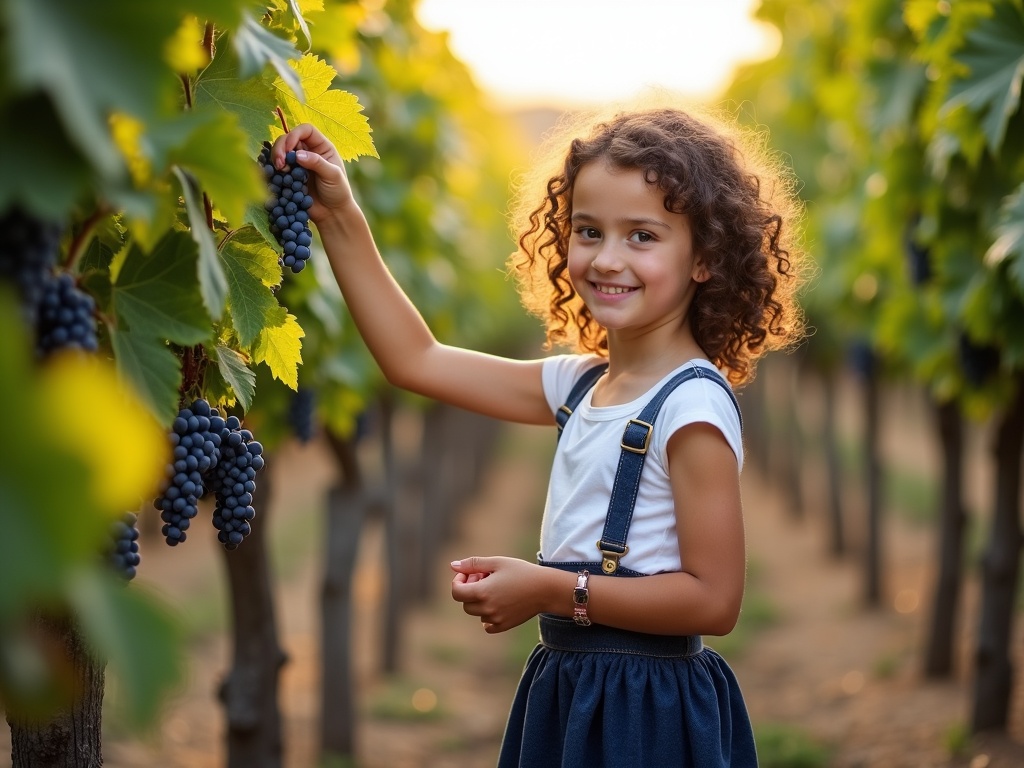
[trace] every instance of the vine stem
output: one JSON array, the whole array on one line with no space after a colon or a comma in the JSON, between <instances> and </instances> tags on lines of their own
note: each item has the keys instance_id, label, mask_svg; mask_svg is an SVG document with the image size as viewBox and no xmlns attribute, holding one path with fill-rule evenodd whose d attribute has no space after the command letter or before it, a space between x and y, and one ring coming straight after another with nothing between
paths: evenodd
<instances>
[{"instance_id":1,"label":"vine stem","mask_svg":"<svg viewBox=\"0 0 1024 768\"><path fill-rule=\"evenodd\" d=\"M284 115L280 107L276 107L276 112L278 116L281 123L283 129L286 134L289 130L287 120Z\"/></svg>"}]
</instances>

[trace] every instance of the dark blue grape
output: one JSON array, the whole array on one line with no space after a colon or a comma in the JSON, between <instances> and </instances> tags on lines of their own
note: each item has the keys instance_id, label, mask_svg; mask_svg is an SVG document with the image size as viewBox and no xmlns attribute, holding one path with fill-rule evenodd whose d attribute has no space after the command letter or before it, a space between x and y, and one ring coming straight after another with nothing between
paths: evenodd
<instances>
[{"instance_id":1,"label":"dark blue grape","mask_svg":"<svg viewBox=\"0 0 1024 768\"><path fill-rule=\"evenodd\" d=\"M0 217L0 281L13 285L19 297L25 322L30 326L34 324L36 309L42 297L44 284L57 262L61 231L56 223L41 220L14 206L5 210Z\"/></svg>"},{"instance_id":2,"label":"dark blue grape","mask_svg":"<svg viewBox=\"0 0 1024 768\"><path fill-rule=\"evenodd\" d=\"M190 521L198 513L198 503L206 491L204 476L216 467L220 456L221 432L225 423L217 411L201 398L194 401L190 407L181 409L172 423L169 439L173 447L174 463L168 466L160 495L154 500L154 506L161 511L162 533L168 545L174 546L186 540Z\"/></svg>"},{"instance_id":3,"label":"dark blue grape","mask_svg":"<svg viewBox=\"0 0 1024 768\"><path fill-rule=\"evenodd\" d=\"M108 559L115 571L127 581L132 580L141 561L138 544L139 532L136 526L138 516L134 513L126 513L122 518L114 522L111 528L111 541Z\"/></svg>"},{"instance_id":4,"label":"dark blue grape","mask_svg":"<svg viewBox=\"0 0 1024 768\"><path fill-rule=\"evenodd\" d=\"M289 424L300 442L304 444L309 442L313 438L315 431L315 409L316 401L315 390L309 387L300 387L291 397L287 418Z\"/></svg>"},{"instance_id":5,"label":"dark blue grape","mask_svg":"<svg viewBox=\"0 0 1024 768\"><path fill-rule=\"evenodd\" d=\"M43 284L41 296L36 309L36 348L39 355L44 356L63 349L78 349L94 353L98 347L97 328L95 317L96 304L93 298L78 288L72 276L66 272L47 276Z\"/></svg>"},{"instance_id":6,"label":"dark blue grape","mask_svg":"<svg viewBox=\"0 0 1024 768\"><path fill-rule=\"evenodd\" d=\"M271 144L265 141L257 159L268 181L269 199L265 202L271 232L284 250L279 260L281 266L289 269L294 273L301 273L310 255L309 246L312 241L312 234L308 224L309 219L307 211L313 202L307 189L308 172L296 165L295 152L291 151L286 154L286 167L279 172L270 161ZM307 247L302 251L290 245L297 237L306 239L300 243Z\"/></svg>"},{"instance_id":7,"label":"dark blue grape","mask_svg":"<svg viewBox=\"0 0 1024 768\"><path fill-rule=\"evenodd\" d=\"M226 421L221 433L220 459L212 477L212 487L215 492L216 501L212 525L218 530L218 539L226 549L232 550L238 547L251 532L250 522L256 515L252 502L256 486L254 480L257 471L263 468L262 446L247 429L243 429L237 417L231 416Z\"/></svg>"}]
</instances>

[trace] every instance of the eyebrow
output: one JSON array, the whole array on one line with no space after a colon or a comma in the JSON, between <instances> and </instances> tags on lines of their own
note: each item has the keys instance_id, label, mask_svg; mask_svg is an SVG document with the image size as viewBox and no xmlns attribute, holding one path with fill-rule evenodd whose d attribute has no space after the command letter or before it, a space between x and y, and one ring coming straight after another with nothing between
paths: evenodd
<instances>
[{"instance_id":1,"label":"eyebrow","mask_svg":"<svg viewBox=\"0 0 1024 768\"><path fill-rule=\"evenodd\" d=\"M668 223L657 219L644 217L637 218L627 218L617 219L618 222L634 226L649 226L660 227L666 229L672 229ZM585 212L579 212L572 215L570 220L572 224L592 222L596 221L595 217L590 215Z\"/></svg>"}]
</instances>

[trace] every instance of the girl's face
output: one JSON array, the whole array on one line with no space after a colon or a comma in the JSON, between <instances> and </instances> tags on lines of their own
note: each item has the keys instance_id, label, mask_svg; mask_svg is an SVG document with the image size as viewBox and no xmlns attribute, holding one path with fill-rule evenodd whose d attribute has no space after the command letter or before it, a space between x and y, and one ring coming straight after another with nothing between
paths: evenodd
<instances>
[{"instance_id":1,"label":"girl's face","mask_svg":"<svg viewBox=\"0 0 1024 768\"><path fill-rule=\"evenodd\" d=\"M663 193L655 186L646 182L640 169L622 169L597 159L579 169L573 189L568 265L570 280L598 323L608 330L610 339L621 331L643 332L660 328L681 328L698 283L708 278L694 250L689 217L665 210Z\"/></svg>"}]
</instances>

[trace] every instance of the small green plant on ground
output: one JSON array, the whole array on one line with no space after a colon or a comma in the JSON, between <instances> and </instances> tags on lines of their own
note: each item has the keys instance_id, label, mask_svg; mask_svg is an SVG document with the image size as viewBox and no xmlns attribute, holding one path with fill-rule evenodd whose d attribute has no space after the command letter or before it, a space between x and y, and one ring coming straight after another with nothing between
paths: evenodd
<instances>
[{"instance_id":1,"label":"small green plant on ground","mask_svg":"<svg viewBox=\"0 0 1024 768\"><path fill-rule=\"evenodd\" d=\"M761 768L824 768L828 763L831 750L799 729L791 726L776 724L769 724L755 728L755 741L758 754L758 762Z\"/></svg>"}]
</instances>

